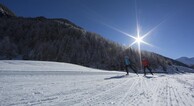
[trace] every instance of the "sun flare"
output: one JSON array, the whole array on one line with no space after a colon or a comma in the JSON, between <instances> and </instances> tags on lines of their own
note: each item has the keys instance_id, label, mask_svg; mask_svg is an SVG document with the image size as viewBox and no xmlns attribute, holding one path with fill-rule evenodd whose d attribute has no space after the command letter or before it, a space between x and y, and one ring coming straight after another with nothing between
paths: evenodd
<instances>
[{"instance_id":1,"label":"sun flare","mask_svg":"<svg viewBox=\"0 0 194 106\"><path fill-rule=\"evenodd\" d=\"M143 39L142 38L138 36L139 37L135 38L135 42L139 43L143 42Z\"/></svg>"}]
</instances>

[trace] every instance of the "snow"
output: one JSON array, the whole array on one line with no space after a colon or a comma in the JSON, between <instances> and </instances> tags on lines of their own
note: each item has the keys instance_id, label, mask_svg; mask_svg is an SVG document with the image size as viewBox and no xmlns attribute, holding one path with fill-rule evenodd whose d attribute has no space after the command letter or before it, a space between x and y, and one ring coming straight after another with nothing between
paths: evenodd
<instances>
[{"instance_id":1,"label":"snow","mask_svg":"<svg viewBox=\"0 0 194 106\"><path fill-rule=\"evenodd\" d=\"M107 71L88 68L82 66L65 63L52 62L32 61L23 61L7 60L3 61L0 61L0 106L29 106L33 105L38 106L110 106L154 106L192 106L194 103L194 73L187 73L194 70L182 67L177 67L179 71L174 70L174 66L170 68L170 74L156 74L153 76L148 74L145 78L142 73L138 76L132 73L128 74L130 75L126 77L124 72Z\"/></svg>"},{"instance_id":2,"label":"snow","mask_svg":"<svg viewBox=\"0 0 194 106\"><path fill-rule=\"evenodd\" d=\"M100 71L104 72L105 71L89 68L82 66L77 65L68 63L53 62L37 61L30 61L14 60L1 60L0 63L1 64L0 67L0 71L39 71L37 72L43 71L47 71L45 72L50 71L78 71L80 72L85 71L83 72L87 71L91 71L95 72L94 71L98 72Z\"/></svg>"}]
</instances>

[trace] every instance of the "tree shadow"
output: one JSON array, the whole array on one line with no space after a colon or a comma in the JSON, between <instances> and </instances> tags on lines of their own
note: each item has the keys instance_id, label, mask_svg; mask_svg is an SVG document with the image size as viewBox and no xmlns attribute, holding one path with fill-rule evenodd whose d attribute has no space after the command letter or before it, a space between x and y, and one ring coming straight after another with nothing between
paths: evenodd
<instances>
[{"instance_id":1,"label":"tree shadow","mask_svg":"<svg viewBox=\"0 0 194 106\"><path fill-rule=\"evenodd\" d=\"M104 80L117 79L123 78L128 76L124 75L121 75L119 76L115 76L107 78L104 78Z\"/></svg>"}]
</instances>

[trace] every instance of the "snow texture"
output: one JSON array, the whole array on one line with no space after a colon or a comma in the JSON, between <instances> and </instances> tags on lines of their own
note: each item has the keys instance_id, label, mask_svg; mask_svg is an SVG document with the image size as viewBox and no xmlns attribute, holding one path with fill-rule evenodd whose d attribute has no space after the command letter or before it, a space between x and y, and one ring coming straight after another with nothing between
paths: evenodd
<instances>
[{"instance_id":1,"label":"snow texture","mask_svg":"<svg viewBox=\"0 0 194 106\"><path fill-rule=\"evenodd\" d=\"M129 76L125 76L125 73L121 72L107 71L99 70L66 63L47 62L37 61L0 61L0 106L33 106L31 105L40 106L110 106L176 106L192 106L194 103L194 73L187 73L194 70L182 67L177 67L178 71L174 68L175 66L169 68L169 74L162 74L148 75L145 77L141 74L138 76L134 74L130 73Z\"/></svg>"}]
</instances>

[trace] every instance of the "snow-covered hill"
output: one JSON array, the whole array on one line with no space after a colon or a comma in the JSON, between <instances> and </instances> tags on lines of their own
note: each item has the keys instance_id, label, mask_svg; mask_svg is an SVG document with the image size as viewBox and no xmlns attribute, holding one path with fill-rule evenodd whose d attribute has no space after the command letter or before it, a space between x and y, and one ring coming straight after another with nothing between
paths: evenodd
<instances>
[{"instance_id":1,"label":"snow-covered hill","mask_svg":"<svg viewBox=\"0 0 194 106\"><path fill-rule=\"evenodd\" d=\"M183 57L176 59L176 60L185 64L190 65L188 66L194 65L194 57L192 58L184 57Z\"/></svg>"},{"instance_id":2,"label":"snow-covered hill","mask_svg":"<svg viewBox=\"0 0 194 106\"><path fill-rule=\"evenodd\" d=\"M71 64L65 63L50 62L34 61L16 61L7 60L3 61L0 61L0 106L32 106L30 105L40 106L100 106L98 105L105 106L137 106L135 105L144 106L192 106L194 103L194 73L186 73L186 71L193 71L187 68L182 67L178 67L172 66L167 69L173 74L155 74L154 76L148 75L145 77L141 74L138 76L132 73L126 77L124 72L115 72L99 70Z\"/></svg>"},{"instance_id":3,"label":"snow-covered hill","mask_svg":"<svg viewBox=\"0 0 194 106\"><path fill-rule=\"evenodd\" d=\"M93 71L96 69L88 68L83 66L67 63L54 62L42 61L31 61L15 60L1 60L0 62L1 66L0 64L0 70L3 71Z\"/></svg>"}]
</instances>

